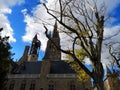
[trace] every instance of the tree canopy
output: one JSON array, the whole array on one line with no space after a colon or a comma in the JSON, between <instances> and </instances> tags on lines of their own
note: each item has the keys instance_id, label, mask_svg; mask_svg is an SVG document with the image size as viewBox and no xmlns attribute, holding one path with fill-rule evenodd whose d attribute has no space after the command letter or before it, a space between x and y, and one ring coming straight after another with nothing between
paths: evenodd
<instances>
[{"instance_id":1,"label":"tree canopy","mask_svg":"<svg viewBox=\"0 0 120 90\"><path fill-rule=\"evenodd\" d=\"M12 59L12 55L13 55L10 50L11 48L10 44L8 42L9 36L1 37L1 34L0 37L0 90L3 90L5 88L5 84L7 79L7 75L9 70L9 66ZM0 35L1 33L3 29L4 28L0 28Z\"/></svg>"}]
</instances>

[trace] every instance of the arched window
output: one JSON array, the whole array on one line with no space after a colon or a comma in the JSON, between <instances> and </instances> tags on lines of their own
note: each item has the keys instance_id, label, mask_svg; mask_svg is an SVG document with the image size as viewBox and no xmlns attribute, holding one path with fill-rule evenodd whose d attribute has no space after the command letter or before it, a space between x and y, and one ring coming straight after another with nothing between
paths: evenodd
<instances>
[{"instance_id":1,"label":"arched window","mask_svg":"<svg viewBox=\"0 0 120 90\"><path fill-rule=\"evenodd\" d=\"M30 86L30 90L35 90L35 80L32 80Z\"/></svg>"},{"instance_id":2,"label":"arched window","mask_svg":"<svg viewBox=\"0 0 120 90\"><path fill-rule=\"evenodd\" d=\"M14 89L15 81L13 79L10 83L9 90L13 90Z\"/></svg>"},{"instance_id":3,"label":"arched window","mask_svg":"<svg viewBox=\"0 0 120 90\"><path fill-rule=\"evenodd\" d=\"M26 82L24 79L21 84L20 90L25 90Z\"/></svg>"}]
</instances>

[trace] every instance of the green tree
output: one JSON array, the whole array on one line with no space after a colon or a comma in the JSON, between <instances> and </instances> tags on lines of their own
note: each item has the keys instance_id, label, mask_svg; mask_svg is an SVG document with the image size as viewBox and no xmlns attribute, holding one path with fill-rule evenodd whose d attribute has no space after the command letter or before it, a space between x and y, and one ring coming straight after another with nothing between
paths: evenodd
<instances>
[{"instance_id":1,"label":"green tree","mask_svg":"<svg viewBox=\"0 0 120 90\"><path fill-rule=\"evenodd\" d=\"M12 59L11 56L13 55L10 50L11 48L10 44L8 42L9 36L7 37L1 37L1 34L0 36L0 90L3 90L5 88L5 84L7 80L7 75L9 70L9 66ZM0 28L0 35L1 33L3 29L4 28Z\"/></svg>"},{"instance_id":2,"label":"green tree","mask_svg":"<svg viewBox=\"0 0 120 90\"><path fill-rule=\"evenodd\" d=\"M102 47L103 39L104 28L105 6L103 5L102 4L101 9L99 5L97 7L97 0L92 0L94 4L95 5L91 4L88 0L58 0L59 2L59 7L60 7L58 11L52 10L48 8L45 4L43 4L45 7L47 11L47 13L51 15L65 30L64 29L65 34L70 36L70 34L72 34L71 38L72 40L71 45L72 43L72 50L70 51L57 47L48 34L48 30L46 26L44 24L44 26L46 30L45 34L53 43L57 48L63 52L63 53L68 54L74 59L74 61L78 63L79 67L83 69L93 80L93 83L96 90L105 90L104 86L104 82L103 77L104 79L104 73L103 66L101 60ZM75 53L75 49L79 46L83 48L82 49L87 53L87 55L91 62L92 70L91 72L79 59L76 55ZM77 44L77 42L78 41L81 43ZM78 28L73 28L75 26ZM85 33L86 35L83 34Z\"/></svg>"}]
</instances>

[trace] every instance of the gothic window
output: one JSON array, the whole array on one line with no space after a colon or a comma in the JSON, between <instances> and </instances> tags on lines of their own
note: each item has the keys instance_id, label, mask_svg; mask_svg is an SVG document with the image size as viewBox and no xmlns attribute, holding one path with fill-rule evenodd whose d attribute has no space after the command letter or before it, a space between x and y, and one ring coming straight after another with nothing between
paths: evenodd
<instances>
[{"instance_id":1,"label":"gothic window","mask_svg":"<svg viewBox=\"0 0 120 90\"><path fill-rule=\"evenodd\" d=\"M35 90L35 81L32 81L30 86L30 90Z\"/></svg>"},{"instance_id":2,"label":"gothic window","mask_svg":"<svg viewBox=\"0 0 120 90\"><path fill-rule=\"evenodd\" d=\"M21 84L20 90L25 90L26 82L24 79Z\"/></svg>"},{"instance_id":3,"label":"gothic window","mask_svg":"<svg viewBox=\"0 0 120 90\"><path fill-rule=\"evenodd\" d=\"M54 90L54 82L52 81L49 82L48 90Z\"/></svg>"},{"instance_id":4,"label":"gothic window","mask_svg":"<svg viewBox=\"0 0 120 90\"><path fill-rule=\"evenodd\" d=\"M9 90L13 90L14 89L15 81L14 80L10 82Z\"/></svg>"},{"instance_id":5,"label":"gothic window","mask_svg":"<svg viewBox=\"0 0 120 90\"><path fill-rule=\"evenodd\" d=\"M70 90L76 90L76 87L74 82L73 80L70 84Z\"/></svg>"}]
</instances>

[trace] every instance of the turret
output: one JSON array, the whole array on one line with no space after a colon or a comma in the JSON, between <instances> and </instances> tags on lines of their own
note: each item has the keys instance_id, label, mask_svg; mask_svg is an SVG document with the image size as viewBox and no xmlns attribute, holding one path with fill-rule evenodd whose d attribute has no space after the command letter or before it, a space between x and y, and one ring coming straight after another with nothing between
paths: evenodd
<instances>
[{"instance_id":1,"label":"turret","mask_svg":"<svg viewBox=\"0 0 120 90\"><path fill-rule=\"evenodd\" d=\"M57 30L57 22L55 22L54 28L51 38L54 43L55 41L56 47L51 41L52 40L48 40L45 54L44 59L49 59L53 61L60 60L61 60L61 51L56 48L57 45L57 47L61 48L60 45L60 41L59 32Z\"/></svg>"},{"instance_id":2,"label":"turret","mask_svg":"<svg viewBox=\"0 0 120 90\"><path fill-rule=\"evenodd\" d=\"M29 56L28 59L28 61L37 61L38 60L38 56L41 44L42 43L38 40L37 35L38 34L36 34L33 39L32 42L32 43Z\"/></svg>"}]
</instances>

